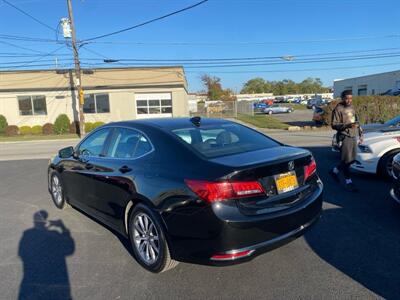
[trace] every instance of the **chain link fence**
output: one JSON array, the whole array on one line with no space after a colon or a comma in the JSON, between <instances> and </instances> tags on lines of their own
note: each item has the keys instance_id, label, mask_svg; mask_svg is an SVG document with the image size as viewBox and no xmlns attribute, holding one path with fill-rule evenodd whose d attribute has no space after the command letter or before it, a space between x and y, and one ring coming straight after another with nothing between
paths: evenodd
<instances>
[{"instance_id":1,"label":"chain link fence","mask_svg":"<svg viewBox=\"0 0 400 300\"><path fill-rule=\"evenodd\" d=\"M197 111L195 112L191 111L190 114L192 116L199 116L213 118L237 118L237 101L208 101L206 102L201 102L197 103Z\"/></svg>"},{"instance_id":2,"label":"chain link fence","mask_svg":"<svg viewBox=\"0 0 400 300\"><path fill-rule=\"evenodd\" d=\"M238 101L237 104L237 113L239 114L243 114L247 115L254 116L255 112L254 105L255 101Z\"/></svg>"}]
</instances>

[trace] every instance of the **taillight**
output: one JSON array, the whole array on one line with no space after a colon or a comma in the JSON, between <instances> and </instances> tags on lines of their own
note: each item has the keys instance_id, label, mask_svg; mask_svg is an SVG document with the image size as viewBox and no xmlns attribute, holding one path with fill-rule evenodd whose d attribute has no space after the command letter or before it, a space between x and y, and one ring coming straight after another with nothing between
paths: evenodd
<instances>
[{"instance_id":1,"label":"taillight","mask_svg":"<svg viewBox=\"0 0 400 300\"><path fill-rule=\"evenodd\" d=\"M255 196L264 194L264 191L260 183L256 181L236 182L215 182L196 180L184 180L190 189L202 199L206 201L211 203L217 201L239 198Z\"/></svg>"},{"instance_id":2,"label":"taillight","mask_svg":"<svg viewBox=\"0 0 400 300\"><path fill-rule=\"evenodd\" d=\"M305 181L310 177L316 172L317 167L316 163L314 159L311 159L311 161L308 165L304 166L304 181Z\"/></svg>"}]
</instances>

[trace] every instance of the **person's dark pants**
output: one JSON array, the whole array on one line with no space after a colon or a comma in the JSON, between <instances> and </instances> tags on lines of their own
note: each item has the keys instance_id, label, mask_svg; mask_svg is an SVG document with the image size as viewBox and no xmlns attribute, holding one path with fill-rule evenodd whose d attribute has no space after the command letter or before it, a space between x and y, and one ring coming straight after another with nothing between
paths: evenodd
<instances>
[{"instance_id":1,"label":"person's dark pants","mask_svg":"<svg viewBox=\"0 0 400 300\"><path fill-rule=\"evenodd\" d=\"M357 141L355 137L351 137L346 136L342 137L341 156L341 161L337 168L339 171L343 172L345 179L350 179L350 168L351 164L355 161L357 150Z\"/></svg>"}]
</instances>

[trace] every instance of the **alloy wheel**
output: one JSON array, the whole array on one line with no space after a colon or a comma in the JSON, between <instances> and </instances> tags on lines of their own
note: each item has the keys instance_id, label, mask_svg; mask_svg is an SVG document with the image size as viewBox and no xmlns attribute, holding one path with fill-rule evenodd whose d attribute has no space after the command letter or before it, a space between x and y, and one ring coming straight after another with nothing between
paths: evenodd
<instances>
[{"instance_id":1,"label":"alloy wheel","mask_svg":"<svg viewBox=\"0 0 400 300\"><path fill-rule=\"evenodd\" d=\"M62 203L62 186L58 176L53 176L52 179L51 189L53 197L55 202L59 205Z\"/></svg>"},{"instance_id":2,"label":"alloy wheel","mask_svg":"<svg viewBox=\"0 0 400 300\"><path fill-rule=\"evenodd\" d=\"M154 264L157 260L159 256L160 250L160 244L158 232L156 227L154 223L148 215L144 213L140 213L135 216L133 224L133 232L134 244L139 255L143 262L144 262L148 265Z\"/></svg>"}]
</instances>

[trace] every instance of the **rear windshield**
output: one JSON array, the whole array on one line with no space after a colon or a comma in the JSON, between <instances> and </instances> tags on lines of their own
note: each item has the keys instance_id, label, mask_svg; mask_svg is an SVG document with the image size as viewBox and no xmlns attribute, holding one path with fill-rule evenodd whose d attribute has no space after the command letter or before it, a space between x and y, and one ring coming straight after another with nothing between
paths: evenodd
<instances>
[{"instance_id":1,"label":"rear windshield","mask_svg":"<svg viewBox=\"0 0 400 300\"><path fill-rule=\"evenodd\" d=\"M278 143L263 135L246 127L236 124L220 124L218 125L202 126L198 128L183 128L171 130L173 133L189 145L196 151L208 158L213 158L246 152L275 147L279 146Z\"/></svg>"}]
</instances>

